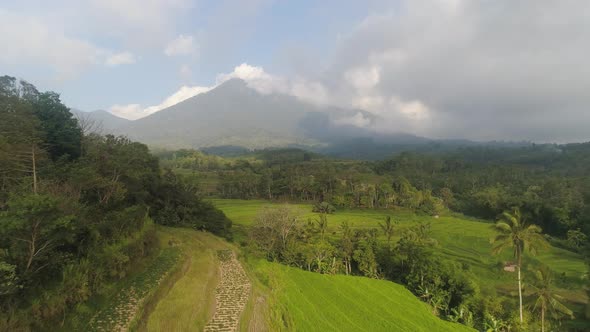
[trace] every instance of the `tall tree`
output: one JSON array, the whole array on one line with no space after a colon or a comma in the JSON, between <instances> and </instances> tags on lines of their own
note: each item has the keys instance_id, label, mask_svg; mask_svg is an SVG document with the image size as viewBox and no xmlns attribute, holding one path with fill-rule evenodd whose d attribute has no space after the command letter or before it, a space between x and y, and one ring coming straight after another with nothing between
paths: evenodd
<instances>
[{"instance_id":1,"label":"tall tree","mask_svg":"<svg viewBox=\"0 0 590 332\"><path fill-rule=\"evenodd\" d=\"M387 239L388 249L389 250L391 250L391 239L394 233L394 224L393 224L390 216L387 216L384 224L380 223L378 223Z\"/></svg>"},{"instance_id":2,"label":"tall tree","mask_svg":"<svg viewBox=\"0 0 590 332\"><path fill-rule=\"evenodd\" d=\"M40 130L40 121L34 114L30 103L16 96L11 96L0 94L0 155L2 159L0 163L1 168L0 175L4 178L3 183L7 179L14 180L18 180L22 179L23 175L31 177L32 188L34 193L38 193L38 164L44 155L42 133Z\"/></svg>"},{"instance_id":3,"label":"tall tree","mask_svg":"<svg viewBox=\"0 0 590 332\"><path fill-rule=\"evenodd\" d=\"M328 223L327 216L324 212L319 215L319 219L316 220L317 227L320 234L320 237L321 241L324 241L325 234L327 230L328 226Z\"/></svg>"},{"instance_id":4,"label":"tall tree","mask_svg":"<svg viewBox=\"0 0 590 332\"><path fill-rule=\"evenodd\" d=\"M353 233L347 221L343 221L340 225L341 235L340 246L341 254L342 254L345 266L345 272L347 275L351 273L352 269L352 264L351 266L352 258L354 253L355 245L353 237Z\"/></svg>"},{"instance_id":5,"label":"tall tree","mask_svg":"<svg viewBox=\"0 0 590 332\"><path fill-rule=\"evenodd\" d=\"M77 120L66 106L61 103L58 93L53 92L46 92L39 94L33 105L34 114L40 119L40 128L43 133L48 152L51 158L55 160L65 155L72 159L78 158L81 154L82 132Z\"/></svg>"},{"instance_id":6,"label":"tall tree","mask_svg":"<svg viewBox=\"0 0 590 332\"><path fill-rule=\"evenodd\" d=\"M539 226L532 224L526 224L523 219L519 209L515 209L512 213L508 212L504 212L499 220L493 227L497 234L492 242L494 246L492 250L493 254L498 254L508 248L512 248L514 256L517 261L519 301L520 322L523 322L522 284L521 270L522 266L522 254L526 251L534 255L540 249L548 247L546 240L542 235L542 230Z\"/></svg>"},{"instance_id":7,"label":"tall tree","mask_svg":"<svg viewBox=\"0 0 590 332\"><path fill-rule=\"evenodd\" d=\"M535 277L534 282L530 285L533 291L533 295L535 298L535 309L539 310L541 315L541 331L545 332L545 318L548 310L554 318L557 318L559 314L564 314L573 318L573 312L562 303L561 302L563 299L560 295L556 294L552 286L553 278L550 270L545 266L533 272Z\"/></svg>"}]
</instances>

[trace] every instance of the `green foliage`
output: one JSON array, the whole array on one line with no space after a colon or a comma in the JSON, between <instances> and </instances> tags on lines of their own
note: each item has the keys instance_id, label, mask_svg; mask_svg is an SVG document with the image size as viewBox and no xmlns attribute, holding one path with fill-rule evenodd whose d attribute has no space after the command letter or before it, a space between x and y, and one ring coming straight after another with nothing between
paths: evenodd
<instances>
[{"instance_id":1,"label":"green foliage","mask_svg":"<svg viewBox=\"0 0 590 332\"><path fill-rule=\"evenodd\" d=\"M327 202L318 202L320 203L316 203L313 207L313 212L315 212L325 214L331 214L335 212L336 210L334 206Z\"/></svg>"},{"instance_id":2,"label":"green foliage","mask_svg":"<svg viewBox=\"0 0 590 332\"><path fill-rule=\"evenodd\" d=\"M52 196L31 194L23 196L17 196L8 201L8 209L0 214L0 238L11 260L17 266L20 273L28 280L32 275L37 273L53 264L61 264L60 255L55 253L61 247L70 243L73 239L73 217L65 213L59 206L60 202Z\"/></svg>"},{"instance_id":3,"label":"green foliage","mask_svg":"<svg viewBox=\"0 0 590 332\"><path fill-rule=\"evenodd\" d=\"M43 133L43 141L51 158L55 160L63 156L74 159L78 158L81 154L82 131L77 121L66 106L62 104L57 93L51 92L46 92L38 95L33 105L34 113L40 121L41 125L40 129Z\"/></svg>"},{"instance_id":4,"label":"green foliage","mask_svg":"<svg viewBox=\"0 0 590 332\"><path fill-rule=\"evenodd\" d=\"M19 330L59 325L67 314L104 290L107 285L128 276L129 272L158 249L150 216L160 223L206 229L217 234L228 236L231 223L222 212L200 199L192 188L170 174L162 175L157 158L151 155L147 147L124 137L89 135L83 136L81 127L55 92L38 92L31 84L9 77L0 77L0 312L0 329Z\"/></svg>"},{"instance_id":5,"label":"green foliage","mask_svg":"<svg viewBox=\"0 0 590 332\"><path fill-rule=\"evenodd\" d=\"M442 215L449 209L477 217L493 219L506 210L519 206L523 215L543 228L548 234L564 238L569 230L580 229L586 236L590 235L588 200L590 196L590 173L587 166L590 161L590 144L569 144L506 148L498 147L473 147L437 153L402 152L384 161L370 162L334 160L315 156L305 159L302 151L267 151L229 158L207 155L197 151L175 152L176 159L165 155L162 162L186 176L207 180L206 194L226 198L286 200L296 201L327 202L340 209L351 208L369 208L373 209L402 207L430 215Z\"/></svg>"},{"instance_id":6,"label":"green foliage","mask_svg":"<svg viewBox=\"0 0 590 332\"><path fill-rule=\"evenodd\" d=\"M533 298L534 304L533 310L539 312L541 317L541 323L542 331L544 331L547 317L546 314L550 314L550 318L557 319L561 318L561 316L568 316L573 319L573 311L563 304L563 297L556 293L553 287L553 279L551 271L545 266L533 271L534 280L531 284L532 292L531 297Z\"/></svg>"},{"instance_id":7,"label":"green foliage","mask_svg":"<svg viewBox=\"0 0 590 332\"><path fill-rule=\"evenodd\" d=\"M195 188L184 183L182 179L175 175L171 171L167 170L161 178L157 189L153 194L154 200L152 204L154 208L152 216L156 222L164 225L175 226L184 226L196 229L209 231L219 235L230 237L230 232L231 222L223 213L216 209L209 203L200 200Z\"/></svg>"}]
</instances>

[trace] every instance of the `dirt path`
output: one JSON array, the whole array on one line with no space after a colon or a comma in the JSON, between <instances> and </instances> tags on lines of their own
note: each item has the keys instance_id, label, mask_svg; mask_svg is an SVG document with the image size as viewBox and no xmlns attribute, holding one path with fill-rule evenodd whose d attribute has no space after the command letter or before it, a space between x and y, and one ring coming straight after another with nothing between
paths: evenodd
<instances>
[{"instance_id":1,"label":"dirt path","mask_svg":"<svg viewBox=\"0 0 590 332\"><path fill-rule=\"evenodd\" d=\"M204 332L231 331L237 331L241 315L248 301L251 290L251 284L244 270L232 250L221 250L217 252L220 262L220 280L216 290L215 296L216 304L215 312L212 318L205 327Z\"/></svg>"}]
</instances>

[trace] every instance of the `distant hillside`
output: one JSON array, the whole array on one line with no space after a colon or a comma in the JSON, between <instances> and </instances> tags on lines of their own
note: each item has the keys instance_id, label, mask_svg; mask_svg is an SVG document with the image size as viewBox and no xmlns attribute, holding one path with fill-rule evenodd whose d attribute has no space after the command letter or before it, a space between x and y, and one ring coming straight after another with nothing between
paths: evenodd
<instances>
[{"instance_id":1,"label":"distant hillside","mask_svg":"<svg viewBox=\"0 0 590 332\"><path fill-rule=\"evenodd\" d=\"M119 128L120 128L130 123L132 121L122 118L118 117L108 112L103 110L99 110L90 112L86 112L78 110L72 109L71 111L74 115L82 124L86 126L90 126L92 131L95 131L104 134L111 134L120 132Z\"/></svg>"}]
</instances>

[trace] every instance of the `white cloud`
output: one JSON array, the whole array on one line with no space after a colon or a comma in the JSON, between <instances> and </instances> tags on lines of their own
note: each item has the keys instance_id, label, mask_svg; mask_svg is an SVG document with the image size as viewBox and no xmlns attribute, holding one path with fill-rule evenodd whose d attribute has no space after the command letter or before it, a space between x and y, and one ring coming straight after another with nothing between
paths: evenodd
<instances>
[{"instance_id":1,"label":"white cloud","mask_svg":"<svg viewBox=\"0 0 590 332\"><path fill-rule=\"evenodd\" d=\"M361 67L353 68L345 72L344 75L345 79L354 87L359 90L370 90L378 84L380 80L380 69L374 65L370 67Z\"/></svg>"},{"instance_id":2,"label":"white cloud","mask_svg":"<svg viewBox=\"0 0 590 332\"><path fill-rule=\"evenodd\" d=\"M128 52L120 52L122 53L118 53L108 56L105 62L105 65L110 66L116 66L126 64L132 64L136 63L136 58L132 53Z\"/></svg>"},{"instance_id":3,"label":"white cloud","mask_svg":"<svg viewBox=\"0 0 590 332\"><path fill-rule=\"evenodd\" d=\"M173 33L179 17L186 13L194 4L194 0L90 0L89 4L82 2L77 11L88 22L78 22L85 26L89 25L102 34L108 34L126 43L138 46L158 46Z\"/></svg>"},{"instance_id":4,"label":"white cloud","mask_svg":"<svg viewBox=\"0 0 590 332\"><path fill-rule=\"evenodd\" d=\"M190 55L196 53L197 49L193 36L181 35L169 42L164 51L167 56L181 56Z\"/></svg>"},{"instance_id":5,"label":"white cloud","mask_svg":"<svg viewBox=\"0 0 590 332\"><path fill-rule=\"evenodd\" d=\"M67 36L62 29L50 25L39 18L10 12L0 9L0 44L4 46L0 54L0 63L11 65L20 64L43 64L54 70L60 78L68 78L77 75L86 67L100 63L107 51L83 40Z\"/></svg>"},{"instance_id":6,"label":"white cloud","mask_svg":"<svg viewBox=\"0 0 590 332\"><path fill-rule=\"evenodd\" d=\"M108 111L117 116L128 119L133 120L139 119L147 116L174 105L199 94L207 92L211 89L210 87L192 86L182 86L178 91L168 97L159 104L143 108L140 104L114 105Z\"/></svg>"},{"instance_id":7,"label":"white cloud","mask_svg":"<svg viewBox=\"0 0 590 332\"><path fill-rule=\"evenodd\" d=\"M143 117L143 108L139 104L117 105L110 106L109 112L119 117L131 120L135 120Z\"/></svg>"}]
</instances>

